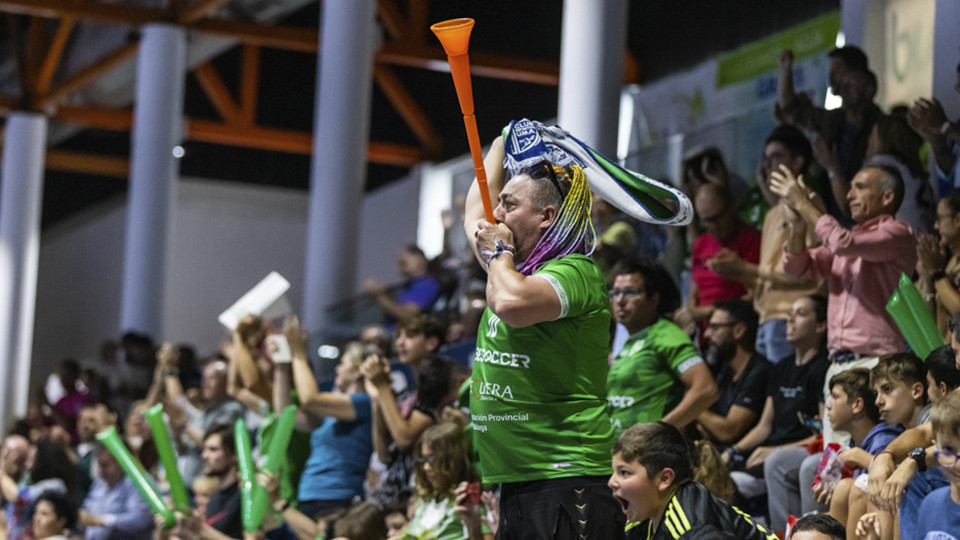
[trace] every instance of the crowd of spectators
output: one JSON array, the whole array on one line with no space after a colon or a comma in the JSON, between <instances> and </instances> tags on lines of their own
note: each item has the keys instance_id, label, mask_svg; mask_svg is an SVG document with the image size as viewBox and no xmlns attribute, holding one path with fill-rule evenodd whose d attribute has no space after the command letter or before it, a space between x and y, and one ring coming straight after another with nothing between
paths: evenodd
<instances>
[{"instance_id":1,"label":"crowd of spectators","mask_svg":"<svg viewBox=\"0 0 960 540\"><path fill-rule=\"evenodd\" d=\"M680 183L696 207L695 223L679 231L636 221L595 196L592 213L598 244L592 255L608 285L611 318L607 413L620 440L613 449L611 489L626 515L653 533L673 503L700 505L748 538L786 529L792 518L816 512L836 519L803 518L796 531L817 530L829 537L911 539L932 527L960 527L960 500L945 487L960 476L956 469L960 334L960 197L957 187L960 125L950 121L936 99L920 98L902 114L885 114L874 102L878 84L861 50L848 46L830 52L830 85L843 99L842 108L826 111L792 88L792 52L781 54L776 127L757 151L760 171L754 184L731 174L717 148L697 148L685 158ZM191 345L156 344L149 336L129 334L103 345L99 358L81 362L67 358L37 389L26 416L4 437L0 460L3 535L13 540L83 536L91 540L227 538L492 538L501 524L497 485L480 485L470 414L471 395L492 391L470 375L473 362L525 362L477 349L478 328L488 297L481 266L465 257L453 225L460 217L447 211L443 254L430 261L416 245L405 246L397 260L402 282L393 288L369 279L364 289L384 316L343 345L332 381L319 380L309 358L307 334L293 315L276 322L245 316L216 354L200 359ZM96 435L112 426L163 495L170 496L170 483L144 412L160 403L194 509L179 512L176 527L167 530ZM269 495L269 513L259 531L245 531L234 423L241 418L261 456L277 432L278 413L290 404L297 407L295 430L279 471L257 476ZM885 308L903 273L916 283L946 345L919 359ZM632 476L639 468L658 488L656 502L645 506ZM289 360L272 345L271 334L282 334L289 346ZM668 259L685 248L688 273ZM746 513L730 512L728 502L736 502ZM926 520L934 503L941 513Z\"/></svg>"}]
</instances>

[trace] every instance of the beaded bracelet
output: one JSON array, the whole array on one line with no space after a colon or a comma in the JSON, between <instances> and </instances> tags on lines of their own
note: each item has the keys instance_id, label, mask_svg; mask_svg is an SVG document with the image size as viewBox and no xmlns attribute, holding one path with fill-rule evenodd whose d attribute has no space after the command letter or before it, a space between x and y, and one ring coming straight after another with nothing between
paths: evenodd
<instances>
[{"instance_id":1,"label":"beaded bracelet","mask_svg":"<svg viewBox=\"0 0 960 540\"><path fill-rule=\"evenodd\" d=\"M502 240L497 240L495 245L496 247L494 251L483 249L481 249L481 254L487 258L486 267L488 273L491 261L504 253L509 253L513 256L516 256L517 250L513 245L504 243Z\"/></svg>"}]
</instances>

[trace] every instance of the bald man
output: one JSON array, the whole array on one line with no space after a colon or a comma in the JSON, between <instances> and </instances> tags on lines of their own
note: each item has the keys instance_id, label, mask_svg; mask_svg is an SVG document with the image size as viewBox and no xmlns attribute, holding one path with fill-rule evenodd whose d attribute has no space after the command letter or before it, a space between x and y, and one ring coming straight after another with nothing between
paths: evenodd
<instances>
[{"instance_id":1,"label":"bald man","mask_svg":"<svg viewBox=\"0 0 960 540\"><path fill-rule=\"evenodd\" d=\"M675 322L690 333L694 322L704 324L712 316L715 302L735 298L748 298L748 289L744 284L717 274L708 268L708 261L716 255L729 251L734 253L748 263L757 264L759 258L761 235L758 230L740 221L729 187L706 183L698 189L693 200L697 217L706 232L694 240L691 257L691 288L686 305L676 312Z\"/></svg>"}]
</instances>

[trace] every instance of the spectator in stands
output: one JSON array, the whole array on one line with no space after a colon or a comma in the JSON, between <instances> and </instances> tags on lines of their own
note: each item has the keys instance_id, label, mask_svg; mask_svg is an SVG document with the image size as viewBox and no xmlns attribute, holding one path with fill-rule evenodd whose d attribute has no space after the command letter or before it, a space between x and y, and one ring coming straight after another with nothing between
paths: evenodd
<instances>
[{"instance_id":1,"label":"spectator in stands","mask_svg":"<svg viewBox=\"0 0 960 540\"><path fill-rule=\"evenodd\" d=\"M171 427L185 448L179 459L185 462L181 468L185 480L189 485L199 475L201 467L200 455L205 433L213 426L221 424L232 426L235 420L244 416L244 406L231 398L227 392L227 377L228 367L223 361L215 360L205 366L202 373L201 394L203 401L203 410L197 410L187 401L180 383L178 370L167 365L163 371L166 395L165 408L171 419Z\"/></svg>"},{"instance_id":2,"label":"spectator in stands","mask_svg":"<svg viewBox=\"0 0 960 540\"><path fill-rule=\"evenodd\" d=\"M934 227L939 234L939 239L934 235L926 233L919 236L917 250L919 262L917 268L920 278L917 283L918 288L929 300L928 304L932 307L936 315L938 327L945 338L949 339L950 333L948 326L951 315L960 312L960 292L957 287L957 278L960 273L960 189L954 189L938 203Z\"/></svg>"},{"instance_id":3,"label":"spectator in stands","mask_svg":"<svg viewBox=\"0 0 960 540\"><path fill-rule=\"evenodd\" d=\"M440 357L431 355L421 363L417 381L417 391L414 404L409 411L403 410L397 401L391 386L387 361L382 357L370 357L364 361L361 371L365 378L365 386L374 404L377 421L374 432L374 448L381 462L387 464L386 477L374 497L385 504L395 504L408 486L413 469L412 450L420 436L425 430L436 423L443 408L456 400L458 387L454 378L452 362Z\"/></svg>"},{"instance_id":4,"label":"spectator in stands","mask_svg":"<svg viewBox=\"0 0 960 540\"><path fill-rule=\"evenodd\" d=\"M934 406L945 396L960 386L960 370L956 366L953 348L949 345L943 345L930 353L924 363L926 374L927 395L930 403Z\"/></svg>"},{"instance_id":5,"label":"spectator in stands","mask_svg":"<svg viewBox=\"0 0 960 540\"><path fill-rule=\"evenodd\" d=\"M731 197L729 189L711 184L704 184L697 192L694 202L697 214L706 231L694 241L691 259L691 288L686 305L677 312L674 319L679 326L690 332L691 322L698 322L703 328L713 311L715 302L732 298L749 297L749 292L742 284L724 277L709 269L707 261L725 249L732 251L748 263L755 264L759 261L760 233L756 229L741 222Z\"/></svg>"},{"instance_id":6,"label":"spectator in stands","mask_svg":"<svg viewBox=\"0 0 960 540\"><path fill-rule=\"evenodd\" d=\"M778 538L741 512L715 496L693 478L693 468L686 442L678 429L663 422L635 424L623 433L613 448L612 470L608 485L627 517L627 537L660 540L680 538L719 538L727 535L744 540L773 540Z\"/></svg>"},{"instance_id":7,"label":"spectator in stands","mask_svg":"<svg viewBox=\"0 0 960 540\"><path fill-rule=\"evenodd\" d=\"M904 182L905 193L903 202L896 215L897 220L910 224L916 234L928 232L932 229L937 206L935 193L929 182L928 175L920 159L920 152L923 139L909 127L905 119L891 116L880 116L873 128L868 143L865 165L887 165L897 170Z\"/></svg>"},{"instance_id":8,"label":"spectator in stands","mask_svg":"<svg viewBox=\"0 0 960 540\"><path fill-rule=\"evenodd\" d=\"M849 187L849 182L862 167L866 153L869 137L874 125L883 112L873 102L877 89L876 76L867 69L865 56L858 49L844 48L831 51L831 87L842 97L842 105L839 109L827 110L814 106L809 97L795 94L793 83L793 51L784 50L780 56L780 71L778 81L778 109L797 126L815 131L818 135L813 148L815 157L827 171L833 195L825 200L828 213L839 219L849 215L848 207L845 201ZM825 156L835 156L835 160L820 159Z\"/></svg>"},{"instance_id":9,"label":"spectator in stands","mask_svg":"<svg viewBox=\"0 0 960 540\"><path fill-rule=\"evenodd\" d=\"M940 102L934 98L929 99L919 98L907 113L908 124L929 143L935 156L938 193L942 198L953 189L960 186L960 121L952 122L948 119ZM958 64L956 73L957 81L955 88L960 88L960 64Z\"/></svg>"},{"instance_id":10,"label":"spectator in stands","mask_svg":"<svg viewBox=\"0 0 960 540\"><path fill-rule=\"evenodd\" d=\"M835 430L850 433L851 437L846 449L837 456L858 478L867 469L875 454L879 453L903 431L902 426L895 426L882 421L876 405L876 392L869 384L870 372L862 367L842 372L834 376L829 383L831 390L831 398L827 403L828 418ZM834 485L815 484L812 492L820 503L829 506L830 514L853 530L864 508L853 508L853 514L857 517L850 522L851 501L866 500L861 497L852 498L850 494L854 482L854 478L843 478ZM810 487L801 479L799 486L799 498L792 496L793 502L801 502L795 506L787 505L786 512L793 515L804 513L813 505L807 501L810 497ZM792 484L788 489L795 492Z\"/></svg>"},{"instance_id":11,"label":"spectator in stands","mask_svg":"<svg viewBox=\"0 0 960 540\"><path fill-rule=\"evenodd\" d=\"M98 476L85 500L79 513L79 521L85 528L85 540L131 540L148 537L153 527L152 512L129 477L127 477L114 456L100 444L95 450L98 467Z\"/></svg>"},{"instance_id":12,"label":"spectator in stands","mask_svg":"<svg viewBox=\"0 0 960 540\"><path fill-rule=\"evenodd\" d=\"M415 450L417 502L415 511L405 532L413 538L428 538L441 537L453 539L492 540L493 536L489 527L480 520L485 511L484 505L468 502L468 484L473 482L479 491L479 477L470 458L470 445L462 423L454 421L445 421L427 429L423 434Z\"/></svg>"},{"instance_id":13,"label":"spectator in stands","mask_svg":"<svg viewBox=\"0 0 960 540\"><path fill-rule=\"evenodd\" d=\"M931 491L920 503L915 519L910 518L911 528L904 530L903 523L903 513L901 509L901 538L946 539L952 538L960 528L960 478L957 472L957 456L960 450L960 393L952 392L935 406L931 415L931 430L935 439L934 451L928 456L923 456L924 465L932 458L941 472L948 480L948 484ZM874 540L890 536L889 525L883 523L881 513L872 513L863 516L857 527L858 538Z\"/></svg>"},{"instance_id":14,"label":"spectator in stands","mask_svg":"<svg viewBox=\"0 0 960 540\"><path fill-rule=\"evenodd\" d=\"M98 476L96 468L96 434L115 423L116 418L102 403L82 408L78 416L77 427L79 442L75 448L71 448L66 452L75 466L77 482L78 500L82 503L94 480Z\"/></svg>"},{"instance_id":15,"label":"spectator in stands","mask_svg":"<svg viewBox=\"0 0 960 540\"><path fill-rule=\"evenodd\" d=\"M929 443L934 437L931 422L908 429L876 456L869 470L868 494L870 503L881 510L899 515L903 537L907 538L915 528L917 513L924 497L935 489L946 485L947 481L941 471L934 466L934 447ZM956 359L960 359L960 315L956 315L950 320L951 344ZM960 370L960 360L954 366Z\"/></svg>"},{"instance_id":16,"label":"spectator in stands","mask_svg":"<svg viewBox=\"0 0 960 540\"><path fill-rule=\"evenodd\" d=\"M665 317L679 304L679 292L664 268L642 260L626 259L616 265L614 282L610 294L614 319L625 326L630 336L614 359L607 376L607 396L611 419L617 434L636 423L662 420L682 428L697 418L716 398L717 390L709 370L688 336Z\"/></svg>"},{"instance_id":17,"label":"spectator in stands","mask_svg":"<svg viewBox=\"0 0 960 540\"><path fill-rule=\"evenodd\" d=\"M847 540L846 529L842 523L836 519L826 514L810 514L802 517L795 523L791 529L791 534L788 540Z\"/></svg>"},{"instance_id":18,"label":"spectator in stands","mask_svg":"<svg viewBox=\"0 0 960 540\"><path fill-rule=\"evenodd\" d=\"M417 376L422 362L441 347L445 341L445 332L442 324L432 316L424 314L419 314L398 322L395 346L397 354L396 361L391 362L390 369L391 385L404 414L409 412L415 401L417 390Z\"/></svg>"},{"instance_id":19,"label":"spectator in stands","mask_svg":"<svg viewBox=\"0 0 960 540\"><path fill-rule=\"evenodd\" d=\"M828 328L828 348L832 362L827 378L844 369L875 366L877 356L902 351L906 344L898 328L884 308L902 273L912 274L916 261L916 242L909 225L893 218L903 198L903 184L897 172L881 165L865 167L854 177L847 198L850 202L851 215L857 225L848 231L836 219L820 211L810 200L807 190L786 167L772 177L772 188L796 214L791 214L790 235L784 249L784 270L790 275L826 279L829 291ZM814 225L822 245L814 248L806 244L806 229ZM825 442L836 442L831 429L825 426ZM823 388L824 400L829 389Z\"/></svg>"},{"instance_id":20,"label":"spectator in stands","mask_svg":"<svg viewBox=\"0 0 960 540\"><path fill-rule=\"evenodd\" d=\"M232 424L213 424L203 435L203 473L207 476L216 477L219 481L218 489L211 495L207 505L207 510L203 527L203 537L209 537L211 528L231 538L238 539L243 538L243 530L241 520L241 501L235 444L234 428Z\"/></svg>"},{"instance_id":21,"label":"spectator in stands","mask_svg":"<svg viewBox=\"0 0 960 540\"><path fill-rule=\"evenodd\" d=\"M793 302L801 297L822 292L822 281L793 277L783 271L782 246L788 236L788 207L777 195L770 192L775 202L763 221L759 260L757 264L748 263L731 250L722 250L707 262L707 267L716 273L754 288L754 306L759 316L759 327L756 344L757 353L774 363L792 354L793 350L786 338L786 324ZM761 183L769 186L772 173L785 164L795 176L805 175L812 158L810 145L803 133L797 128L789 125L780 125L767 137L764 152ZM814 230L807 229L807 245L813 246L818 242Z\"/></svg>"},{"instance_id":22,"label":"spectator in stands","mask_svg":"<svg viewBox=\"0 0 960 540\"><path fill-rule=\"evenodd\" d=\"M6 503L6 518L9 540L21 540L30 538L28 528L31 522L35 503L42 494L52 492L65 495L72 501L74 496L74 471L71 463L59 444L51 440L41 439L31 448L28 455L27 469L18 484L4 471L0 476L0 489ZM28 479L25 484L24 478Z\"/></svg>"},{"instance_id":23,"label":"spectator in stands","mask_svg":"<svg viewBox=\"0 0 960 540\"><path fill-rule=\"evenodd\" d=\"M769 494L774 492L773 482L780 482L783 477L795 477L804 458L808 455L805 446L816 438L805 420L823 416L823 402L820 390L824 385L823 379L829 363L824 345L824 337L827 331L826 300L822 297L811 296L799 299L794 303L787 328L787 336L794 348L794 355L773 366L769 378L763 410L756 426L726 452L729 458L749 454L744 463L746 470L731 473L740 491L748 499L765 492ZM786 515L776 518L771 507L771 526L776 530L784 530Z\"/></svg>"},{"instance_id":24,"label":"spectator in stands","mask_svg":"<svg viewBox=\"0 0 960 540\"><path fill-rule=\"evenodd\" d=\"M709 345L707 356L712 356L720 370L716 380L720 398L697 418L702 432L725 446L737 441L755 425L764 404L771 365L767 360L754 352L753 347L757 330L757 315L750 303L739 299L731 299L717 303L716 309L710 319L705 336Z\"/></svg>"},{"instance_id":25,"label":"spectator in stands","mask_svg":"<svg viewBox=\"0 0 960 540\"><path fill-rule=\"evenodd\" d=\"M365 291L373 296L376 302L385 315L385 321L388 328L392 327L399 321L421 313L429 313L440 293L440 286L436 279L428 272L428 261L423 251L417 245L411 244L404 248L398 259L398 269L404 281L397 290L395 295L391 297L389 289L375 278L368 278L365 285Z\"/></svg>"},{"instance_id":26,"label":"spectator in stands","mask_svg":"<svg viewBox=\"0 0 960 540\"><path fill-rule=\"evenodd\" d=\"M349 344L336 368L334 387L330 392L320 392L306 354L306 333L300 327L296 317L285 320L284 330L288 340L293 358L293 377L300 400L300 410L308 414L298 416L300 427L312 428L310 440L310 456L300 480L298 495L300 511L314 520L334 510L349 508L355 498L363 497L363 483L373 449L371 397L365 393L360 368L362 361L362 346L358 343ZM316 419L321 419L318 427Z\"/></svg>"},{"instance_id":27,"label":"spectator in stands","mask_svg":"<svg viewBox=\"0 0 960 540\"><path fill-rule=\"evenodd\" d=\"M76 434L76 420L80 410L84 407L92 403L86 387L80 383L80 365L75 359L62 359L58 367L57 374L62 390L62 396L51 404L51 415L54 423L64 428L73 438ZM47 396L45 391L42 396Z\"/></svg>"},{"instance_id":28,"label":"spectator in stands","mask_svg":"<svg viewBox=\"0 0 960 540\"><path fill-rule=\"evenodd\" d=\"M273 396L273 363L270 357L270 353L265 344L265 339L270 328L254 315L246 315L240 319L232 333L232 346L229 350L228 360L227 391L229 396L246 406L248 410L254 411L262 416L266 415Z\"/></svg>"},{"instance_id":29,"label":"spectator in stands","mask_svg":"<svg viewBox=\"0 0 960 540\"><path fill-rule=\"evenodd\" d=\"M38 497L32 523L32 538L39 540L68 540L66 535L76 524L77 512L69 497L64 494L55 492L46 492Z\"/></svg>"}]
</instances>

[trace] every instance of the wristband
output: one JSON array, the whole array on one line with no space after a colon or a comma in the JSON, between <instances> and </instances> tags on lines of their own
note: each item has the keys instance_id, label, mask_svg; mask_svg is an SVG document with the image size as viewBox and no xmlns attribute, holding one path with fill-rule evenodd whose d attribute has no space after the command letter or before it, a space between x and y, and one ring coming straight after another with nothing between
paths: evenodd
<instances>
[{"instance_id":1,"label":"wristband","mask_svg":"<svg viewBox=\"0 0 960 540\"><path fill-rule=\"evenodd\" d=\"M941 135L946 135L947 131L951 128L952 124L949 120L946 120L941 126L940 131Z\"/></svg>"},{"instance_id":2,"label":"wristband","mask_svg":"<svg viewBox=\"0 0 960 540\"><path fill-rule=\"evenodd\" d=\"M486 268L489 273L489 268L492 261L494 259L505 253L509 253L512 256L516 256L517 250L513 245L504 243L502 240L497 240L495 250L492 251L481 249L481 254L487 257Z\"/></svg>"},{"instance_id":3,"label":"wristband","mask_svg":"<svg viewBox=\"0 0 960 540\"><path fill-rule=\"evenodd\" d=\"M931 281L934 283L946 277L946 273L942 270L937 270L939 271L934 272L931 277Z\"/></svg>"}]
</instances>

